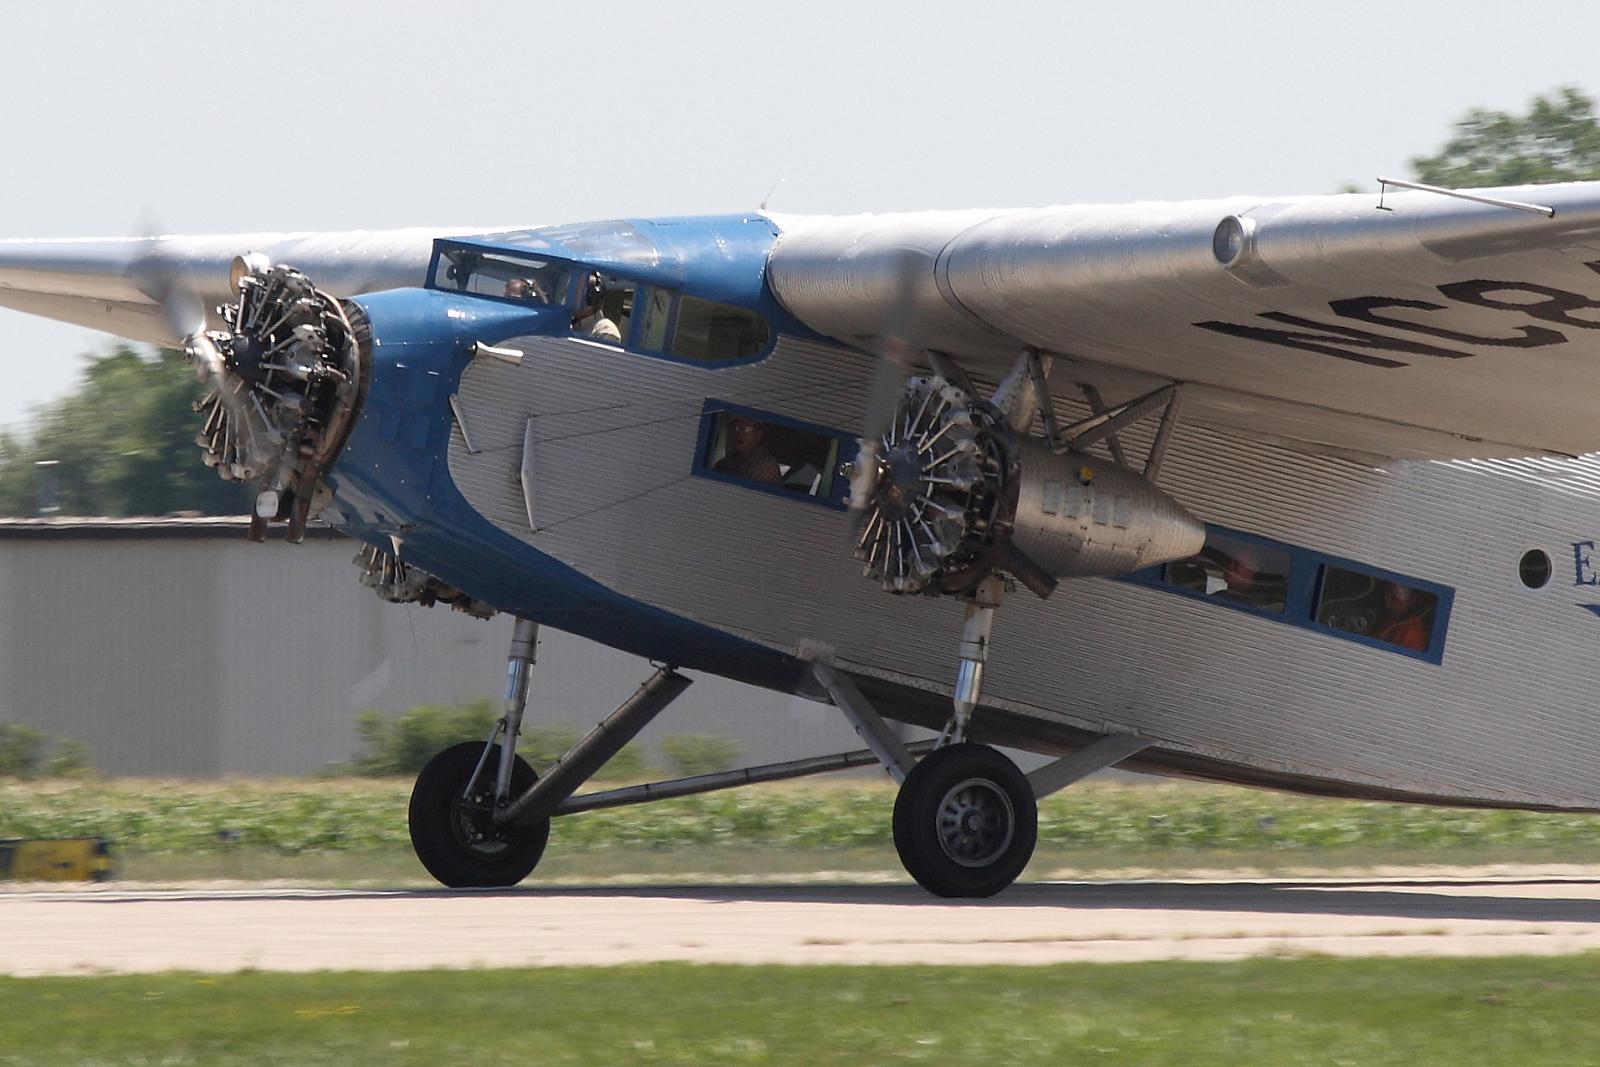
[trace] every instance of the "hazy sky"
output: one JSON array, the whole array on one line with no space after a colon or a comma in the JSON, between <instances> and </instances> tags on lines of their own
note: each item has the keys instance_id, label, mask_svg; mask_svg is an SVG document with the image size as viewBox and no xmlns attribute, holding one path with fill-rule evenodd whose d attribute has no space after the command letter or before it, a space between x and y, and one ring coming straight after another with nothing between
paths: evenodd
<instances>
[{"instance_id":1,"label":"hazy sky","mask_svg":"<svg viewBox=\"0 0 1600 1067\"><path fill-rule=\"evenodd\" d=\"M753 208L780 177L775 211L845 212L1334 191L1341 183L1409 173L1407 158L1438 147L1468 107L1521 108L1532 95L1569 82L1599 92L1600 3L1591 0L1478 7L1465 2L1300 4L1278 2L908 3L532 3L70 3L0 5L0 236L113 236L140 233L152 218L168 233L556 222L630 214L700 213ZM0 311L0 424L14 423L73 384L81 353L108 343L104 335Z\"/></svg>"}]
</instances>

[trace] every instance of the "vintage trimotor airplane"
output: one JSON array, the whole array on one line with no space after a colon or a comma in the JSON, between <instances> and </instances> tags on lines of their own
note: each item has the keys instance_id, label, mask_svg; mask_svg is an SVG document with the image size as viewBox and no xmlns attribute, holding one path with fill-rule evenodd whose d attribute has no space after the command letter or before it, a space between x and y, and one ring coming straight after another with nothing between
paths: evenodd
<instances>
[{"instance_id":1,"label":"vintage trimotor airplane","mask_svg":"<svg viewBox=\"0 0 1600 1067\"><path fill-rule=\"evenodd\" d=\"M0 243L0 305L185 349L209 389L197 436L208 465L255 488L254 537L280 522L294 541L314 516L361 541L362 579L385 599L515 615L505 710L491 737L444 750L419 775L410 806L411 837L426 868L448 886L514 885L539 863L553 816L879 762L899 781L893 839L909 873L936 895L989 896L1020 875L1036 843L1036 799L1109 765L1324 794L1455 804L1600 811L1600 733L1592 728L1587 667L1600 629L1600 462L1600 425L1589 387L1600 366L1600 182L1462 192L1386 181L1383 194L843 217L765 215L614 221L491 232L412 231ZM835 704L865 740L866 750L586 794L576 790L689 684L679 669L702 670ZM515 752L540 624L565 629L663 664L635 695L539 777ZM1026 775L995 744L1057 757ZM938 739L907 745L890 720L939 730Z\"/></svg>"}]
</instances>

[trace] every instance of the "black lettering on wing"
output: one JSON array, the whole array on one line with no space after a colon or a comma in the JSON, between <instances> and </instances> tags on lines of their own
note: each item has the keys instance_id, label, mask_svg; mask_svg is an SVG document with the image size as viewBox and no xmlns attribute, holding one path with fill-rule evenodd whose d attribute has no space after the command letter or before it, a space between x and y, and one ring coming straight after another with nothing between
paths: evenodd
<instances>
[{"instance_id":1,"label":"black lettering on wing","mask_svg":"<svg viewBox=\"0 0 1600 1067\"><path fill-rule=\"evenodd\" d=\"M1558 331L1538 326L1522 326L1515 329L1516 337L1486 337L1377 314L1378 309L1392 307L1432 312L1446 310L1446 306L1426 301L1375 296L1365 296L1330 301L1330 307L1341 317L1402 329L1443 339L1476 345L1517 348L1528 348L1565 343L1567 337Z\"/></svg>"},{"instance_id":2,"label":"black lettering on wing","mask_svg":"<svg viewBox=\"0 0 1600 1067\"><path fill-rule=\"evenodd\" d=\"M1573 312L1600 310L1600 301L1582 294L1529 282L1476 279L1439 285L1438 290L1450 299L1492 309L1519 312L1538 319L1584 329L1600 329L1600 319L1576 317ZM1540 299L1534 301L1509 299L1494 294L1526 294ZM1594 263L1586 264L1592 269L1600 270Z\"/></svg>"},{"instance_id":3,"label":"black lettering on wing","mask_svg":"<svg viewBox=\"0 0 1600 1067\"><path fill-rule=\"evenodd\" d=\"M1405 362L1369 354L1366 350L1377 350L1446 358L1468 358L1471 354L1406 338L1375 333L1341 325L1324 323L1280 312L1265 312L1257 317L1299 328L1295 330L1274 329L1260 326L1212 321L1197 322L1193 325L1219 333L1322 354L1373 366L1392 368L1408 366Z\"/></svg>"}]
</instances>

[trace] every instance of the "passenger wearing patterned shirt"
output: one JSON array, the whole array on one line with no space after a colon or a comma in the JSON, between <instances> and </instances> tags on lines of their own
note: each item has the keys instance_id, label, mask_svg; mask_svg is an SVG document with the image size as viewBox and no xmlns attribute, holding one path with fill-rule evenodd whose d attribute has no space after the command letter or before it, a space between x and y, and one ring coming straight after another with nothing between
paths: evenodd
<instances>
[{"instance_id":1,"label":"passenger wearing patterned shirt","mask_svg":"<svg viewBox=\"0 0 1600 1067\"><path fill-rule=\"evenodd\" d=\"M774 485L781 484L783 475L777 460L762 444L764 429L761 423L745 417L734 417L729 424L729 442L727 454L713 465L714 471L747 480Z\"/></svg>"}]
</instances>

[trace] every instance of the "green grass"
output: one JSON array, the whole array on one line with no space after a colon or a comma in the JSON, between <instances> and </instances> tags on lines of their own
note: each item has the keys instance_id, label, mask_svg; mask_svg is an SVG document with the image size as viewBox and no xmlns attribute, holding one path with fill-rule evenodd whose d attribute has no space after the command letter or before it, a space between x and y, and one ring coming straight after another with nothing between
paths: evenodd
<instances>
[{"instance_id":1,"label":"green grass","mask_svg":"<svg viewBox=\"0 0 1600 1067\"><path fill-rule=\"evenodd\" d=\"M1167 869L1242 866L1281 871L1320 866L1600 862L1600 816L1438 808L1306 798L1262 791L1187 783L1087 783L1042 803L1039 857L1032 870ZM194 867L194 877L257 876L272 857L294 858L303 869L342 855L357 869L371 862L387 877L409 849L405 818L410 783L391 779L196 782L120 780L0 782L0 837L104 836L113 841L128 870ZM765 786L556 819L544 875L563 877L656 871L895 869L888 822L894 795L888 783L850 780Z\"/></svg>"},{"instance_id":2,"label":"green grass","mask_svg":"<svg viewBox=\"0 0 1600 1067\"><path fill-rule=\"evenodd\" d=\"M1033 968L647 966L464 972L170 975L130 977L0 979L0 1066L75 1064L336 1065L605 1064L869 1064L906 1061L934 1064L1271 1065L1576 1065L1600 1063L1600 1015L1592 1011L1600 956L1432 960L1265 959L1236 963L1086 964Z\"/></svg>"}]
</instances>

